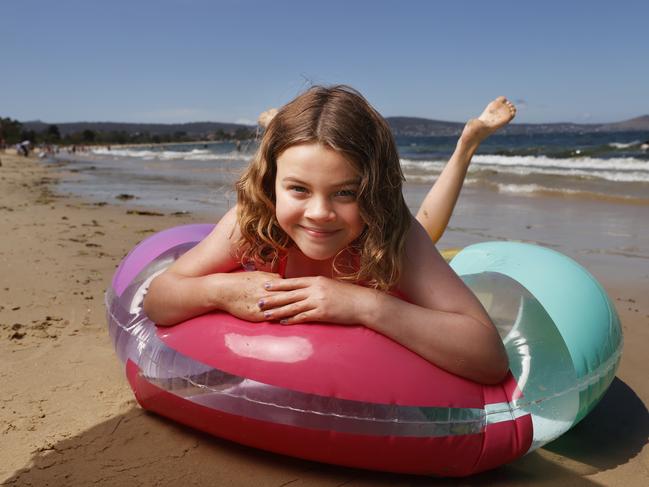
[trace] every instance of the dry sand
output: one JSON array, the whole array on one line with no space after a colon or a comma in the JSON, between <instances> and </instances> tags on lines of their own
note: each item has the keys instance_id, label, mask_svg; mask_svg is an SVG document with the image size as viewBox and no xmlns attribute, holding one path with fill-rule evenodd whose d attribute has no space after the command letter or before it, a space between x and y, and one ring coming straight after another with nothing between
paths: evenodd
<instances>
[{"instance_id":1,"label":"dry sand","mask_svg":"<svg viewBox=\"0 0 649 487\"><path fill-rule=\"evenodd\" d=\"M0 153L0 402L0 482L4 485L72 486L81 485L191 485L258 486L483 485L567 485L649 486L648 414L649 390L647 351L649 347L649 301L647 283L626 283L618 279L602 282L616 304L624 326L625 350L617 378L600 404L586 419L557 441L509 465L468 479L436 479L362 471L313 463L262 452L208 436L141 410L134 400L106 332L102 295L120 258L141 239L155 231L178 224L205 221L195 216L155 216L129 213L122 207L96 204L52 193L55 174L37 161Z\"/></svg>"}]
</instances>

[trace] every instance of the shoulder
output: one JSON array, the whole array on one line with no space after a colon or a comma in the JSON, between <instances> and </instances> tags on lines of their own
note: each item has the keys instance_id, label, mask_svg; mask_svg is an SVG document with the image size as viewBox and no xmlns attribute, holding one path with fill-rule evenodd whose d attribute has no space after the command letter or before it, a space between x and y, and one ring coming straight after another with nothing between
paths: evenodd
<instances>
[{"instance_id":1,"label":"shoulder","mask_svg":"<svg viewBox=\"0 0 649 487\"><path fill-rule=\"evenodd\" d=\"M215 234L222 232L226 234L230 234L236 241L241 236L237 216L237 205L235 205L229 210L228 210L215 227L213 231L210 235Z\"/></svg>"},{"instance_id":2,"label":"shoulder","mask_svg":"<svg viewBox=\"0 0 649 487\"><path fill-rule=\"evenodd\" d=\"M444 271L449 267L440 254L435 245L419 221L412 217L411 225L406 236L404 251L401 261L401 271L402 277L400 283L412 275L416 276L423 273L429 273L431 270Z\"/></svg>"},{"instance_id":3,"label":"shoulder","mask_svg":"<svg viewBox=\"0 0 649 487\"><path fill-rule=\"evenodd\" d=\"M196 246L209 246L218 245L222 247L234 247L241 236L240 230L237 217L237 207L236 205L228 211L215 226L208 236Z\"/></svg>"},{"instance_id":4,"label":"shoulder","mask_svg":"<svg viewBox=\"0 0 649 487\"><path fill-rule=\"evenodd\" d=\"M192 277L221 272L229 272L239 267L240 264L236 258L237 245L241 234L237 220L237 207L233 206L221 219L209 235L177 260L169 270L188 277Z\"/></svg>"},{"instance_id":5,"label":"shoulder","mask_svg":"<svg viewBox=\"0 0 649 487\"><path fill-rule=\"evenodd\" d=\"M462 281L443 258L421 224L413 218L406 240L405 250L403 255L398 290L408 297L408 301L421 306L444 311L457 311L468 297L467 290Z\"/></svg>"}]
</instances>

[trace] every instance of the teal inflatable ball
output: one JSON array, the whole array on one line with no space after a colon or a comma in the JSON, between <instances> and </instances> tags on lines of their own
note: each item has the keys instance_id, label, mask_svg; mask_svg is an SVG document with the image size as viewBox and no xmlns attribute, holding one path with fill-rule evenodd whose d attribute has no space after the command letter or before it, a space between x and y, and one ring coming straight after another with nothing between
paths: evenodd
<instances>
[{"instance_id":1,"label":"teal inflatable ball","mask_svg":"<svg viewBox=\"0 0 649 487\"><path fill-rule=\"evenodd\" d=\"M596 405L611 383L620 362L623 340L619 319L611 302L603 288L587 270L570 258L555 251L535 245L513 242L489 242L469 246L457 254L451 262L451 266L478 297L496 325L506 346L512 370L523 396L509 406L518 413L527 412L532 416L534 433L531 451L558 437L577 423Z\"/></svg>"}]
</instances>

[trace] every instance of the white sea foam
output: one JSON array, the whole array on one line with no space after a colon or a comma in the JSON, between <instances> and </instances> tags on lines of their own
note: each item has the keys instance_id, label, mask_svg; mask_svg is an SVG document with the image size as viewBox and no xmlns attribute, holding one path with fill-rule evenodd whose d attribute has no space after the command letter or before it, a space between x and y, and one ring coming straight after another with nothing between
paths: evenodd
<instances>
[{"instance_id":1,"label":"white sea foam","mask_svg":"<svg viewBox=\"0 0 649 487\"><path fill-rule=\"evenodd\" d=\"M614 148L621 149L632 147L641 143L641 141L637 140L636 141L625 143L612 142L608 144L609 146Z\"/></svg>"},{"instance_id":2,"label":"white sea foam","mask_svg":"<svg viewBox=\"0 0 649 487\"><path fill-rule=\"evenodd\" d=\"M400 159L401 165L404 170L411 169L418 169L428 171L432 171L441 172L446 162L446 161L415 160L405 159Z\"/></svg>"},{"instance_id":3,"label":"white sea foam","mask_svg":"<svg viewBox=\"0 0 649 487\"><path fill-rule=\"evenodd\" d=\"M604 159L585 157L560 159L543 156L513 156L491 155L475 155L470 170L474 175L482 170L489 170L507 174L525 176L537 174L546 175L601 179L618 182L649 182L649 162L631 157ZM408 177L422 177L412 172L419 171L439 173L447 161L429 160L419 160L401 159L403 170Z\"/></svg>"},{"instance_id":4,"label":"white sea foam","mask_svg":"<svg viewBox=\"0 0 649 487\"><path fill-rule=\"evenodd\" d=\"M573 170L576 169L600 171L645 171L649 173L649 161L645 161L631 157L605 159L586 157L561 159L544 156L513 156L491 155L476 155L473 159L473 164L497 166L520 166L540 168L553 168Z\"/></svg>"},{"instance_id":5,"label":"white sea foam","mask_svg":"<svg viewBox=\"0 0 649 487\"><path fill-rule=\"evenodd\" d=\"M483 171L492 171L504 174L523 176L543 175L601 179L616 182L634 182L649 183L649 161L630 157L605 159L588 157L558 159L544 156L475 155L469 170L473 178L483 178ZM251 161L252 154L233 151L220 153L202 148L196 148L187 151L171 150L154 150L143 148L116 148L112 150L105 148L95 148L93 154L103 157L131 159L150 161ZM445 165L447 160L420 160L403 158L400 163L408 180L414 182L429 182L435 180Z\"/></svg>"},{"instance_id":6,"label":"white sea foam","mask_svg":"<svg viewBox=\"0 0 649 487\"><path fill-rule=\"evenodd\" d=\"M640 182L649 183L649 173L636 171L632 172L606 171L591 171L578 169L572 170L565 170L557 168L519 167L509 167L504 169L496 166L485 166L484 169L490 169L499 171L505 173L526 176L538 174L543 175L601 179L616 182Z\"/></svg>"},{"instance_id":7,"label":"white sea foam","mask_svg":"<svg viewBox=\"0 0 649 487\"><path fill-rule=\"evenodd\" d=\"M238 152L216 153L206 149L193 149L190 151L176 151L168 150L156 151L148 149L113 149L109 150L103 147L91 150L95 155L147 160L190 160L199 161L222 160L250 160L253 155Z\"/></svg>"},{"instance_id":8,"label":"white sea foam","mask_svg":"<svg viewBox=\"0 0 649 487\"><path fill-rule=\"evenodd\" d=\"M521 194L529 194L541 192L554 192L567 193L571 194L578 193L577 191L563 188L561 189L554 188L550 188L536 184L524 184L520 185L516 184L497 184L498 192Z\"/></svg>"}]
</instances>

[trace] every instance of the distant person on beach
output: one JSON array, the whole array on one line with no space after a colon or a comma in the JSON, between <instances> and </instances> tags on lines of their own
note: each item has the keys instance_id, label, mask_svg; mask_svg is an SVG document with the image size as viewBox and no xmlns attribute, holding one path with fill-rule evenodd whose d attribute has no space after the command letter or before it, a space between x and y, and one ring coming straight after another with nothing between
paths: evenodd
<instances>
[{"instance_id":1,"label":"distant person on beach","mask_svg":"<svg viewBox=\"0 0 649 487\"><path fill-rule=\"evenodd\" d=\"M18 144L17 143L16 150L18 155L21 155L25 157L28 157L31 149L31 143L29 140L25 140Z\"/></svg>"},{"instance_id":2,"label":"distant person on beach","mask_svg":"<svg viewBox=\"0 0 649 487\"><path fill-rule=\"evenodd\" d=\"M208 236L153 280L143 303L148 316L159 325L172 325L218 308L249 322L272 321L285 325L314 322L326 322L341 325L361 324L385 335L447 371L481 383L498 384L508 372L508 360L501 340L485 309L439 254L429 236L439 232L449 219L470 160L481 141L514 118L515 109L503 96L490 103L480 117L467 123L451 160L424 202L416 220L408 210L402 192L403 175L395 143L388 124L357 91L345 86L322 87L314 86L280 109L269 122L255 156L237 184L238 202ZM243 268L249 272L233 272Z\"/></svg>"}]
</instances>

